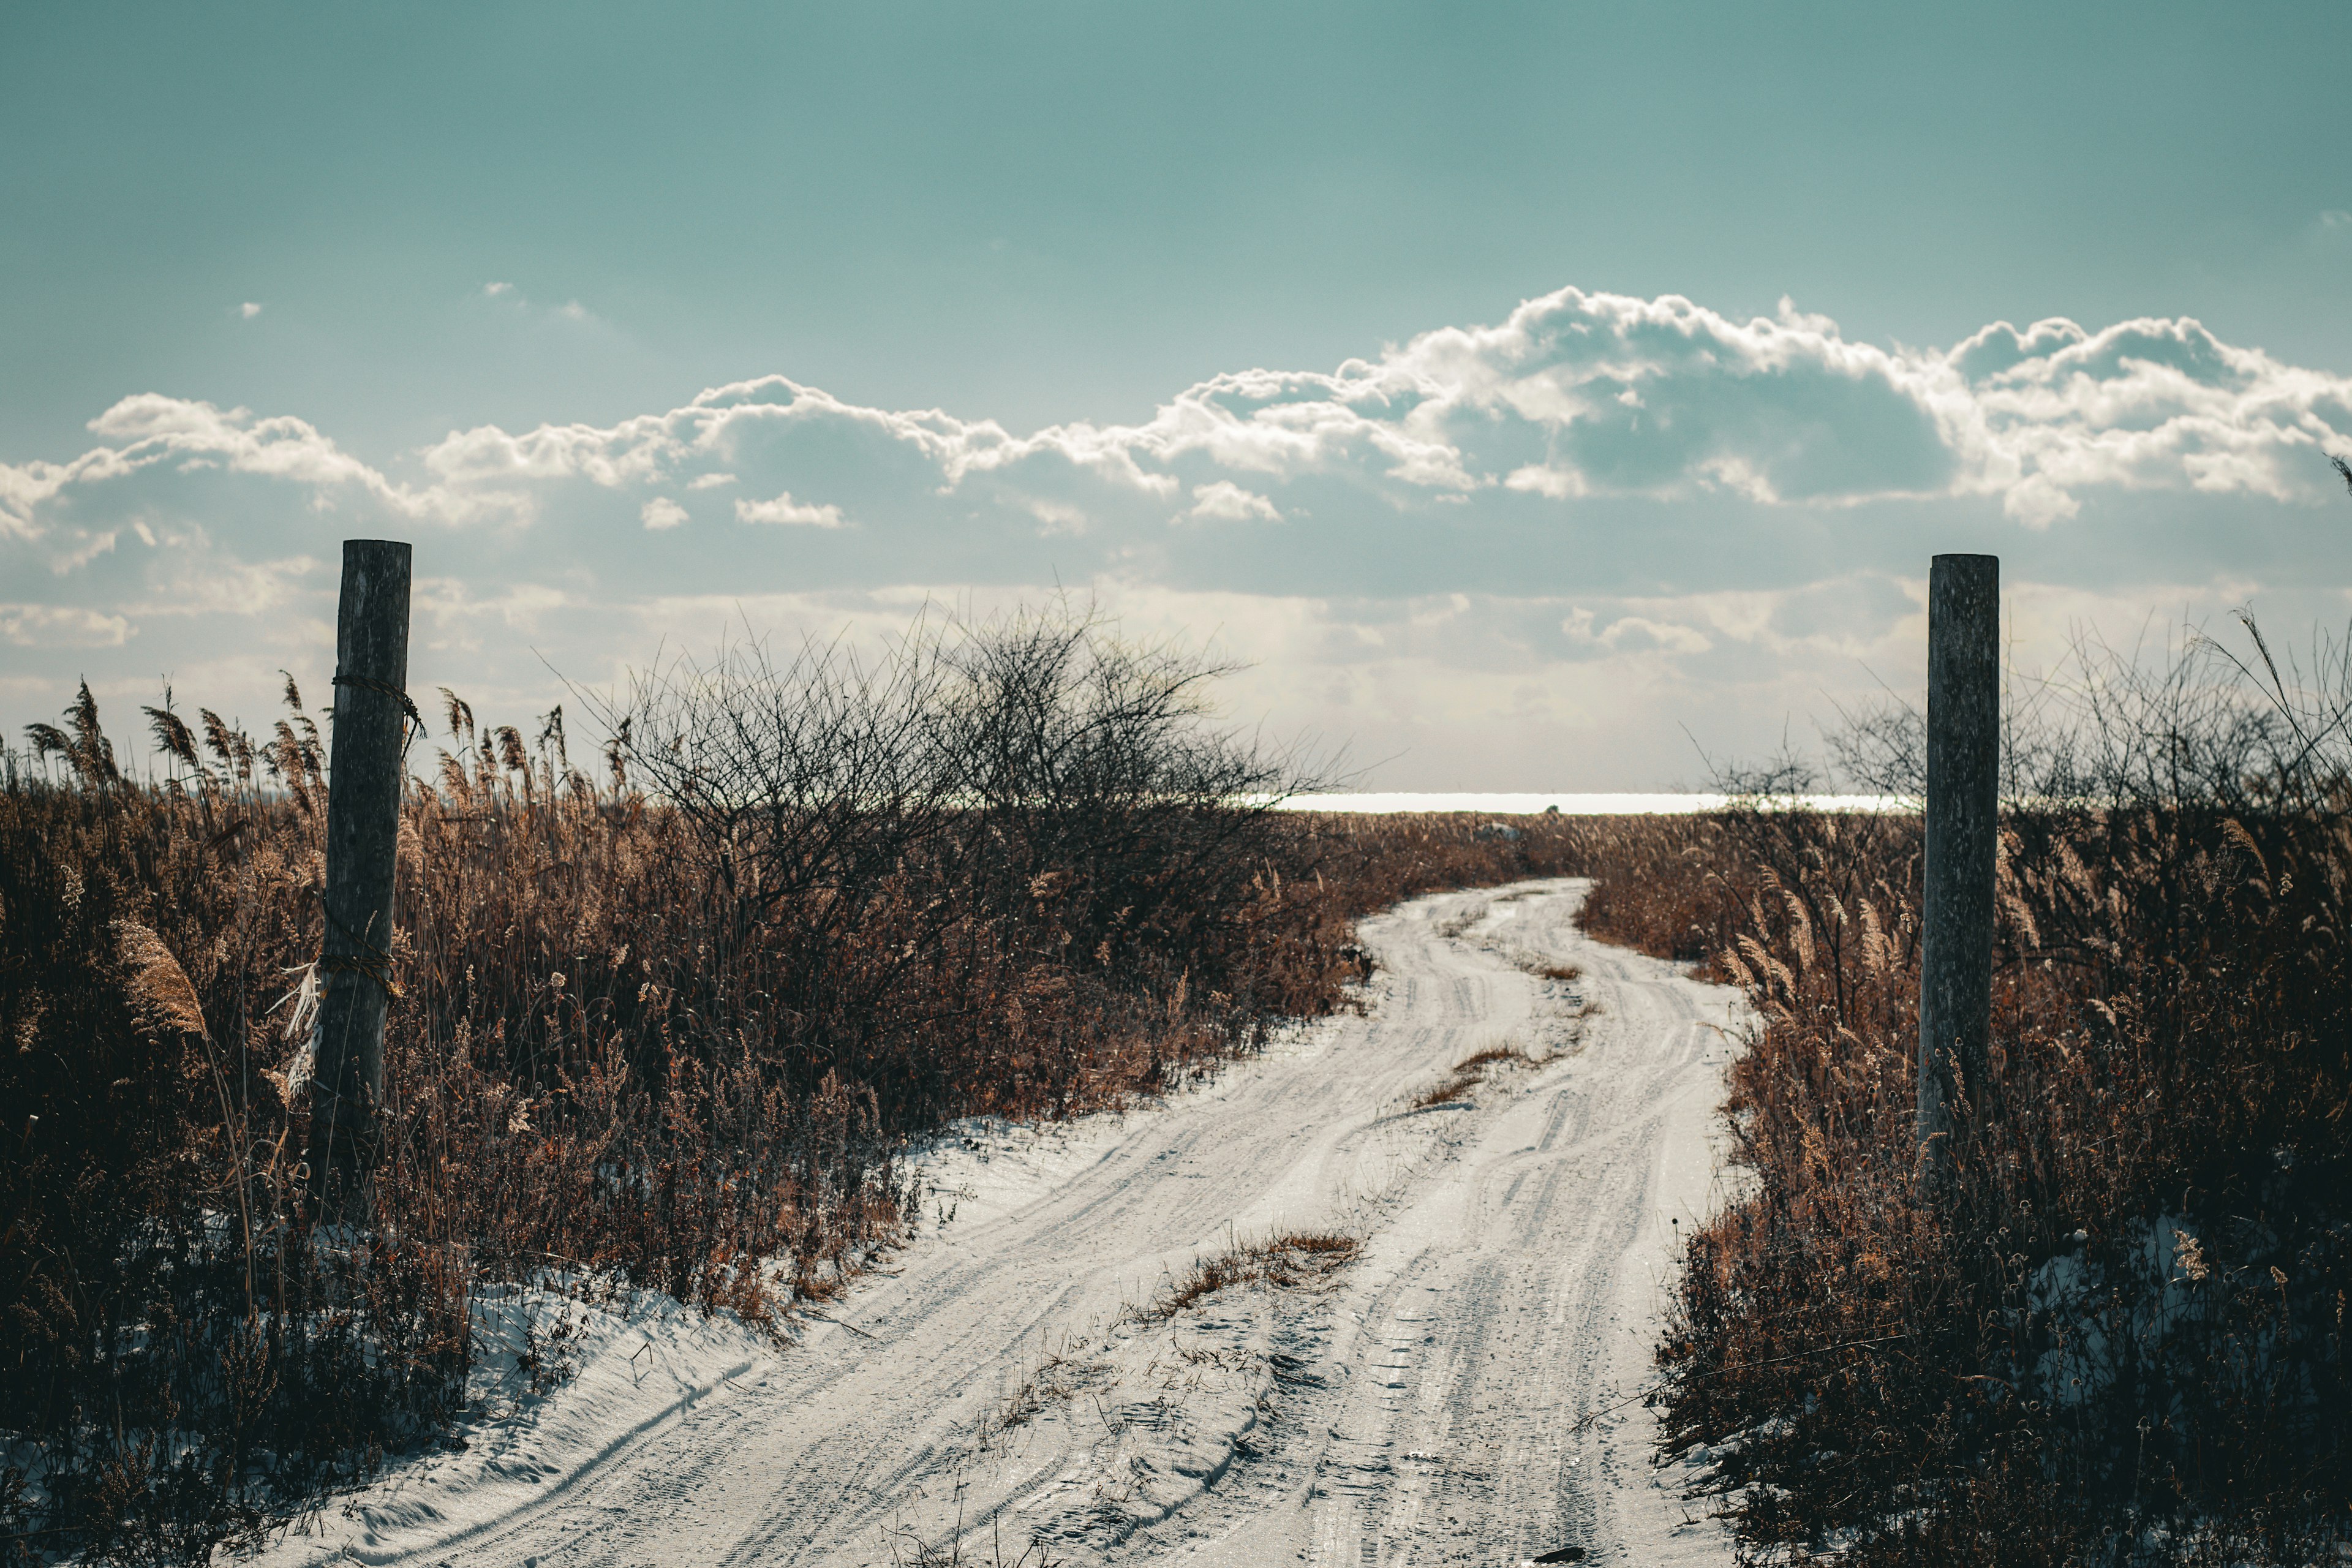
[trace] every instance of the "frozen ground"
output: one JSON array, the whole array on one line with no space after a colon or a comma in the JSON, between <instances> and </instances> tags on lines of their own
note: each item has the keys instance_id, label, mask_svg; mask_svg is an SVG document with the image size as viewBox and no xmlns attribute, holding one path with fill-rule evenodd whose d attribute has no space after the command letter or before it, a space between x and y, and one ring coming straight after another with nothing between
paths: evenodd
<instances>
[{"instance_id":1,"label":"frozen ground","mask_svg":"<svg viewBox=\"0 0 2352 1568\"><path fill-rule=\"evenodd\" d=\"M1381 964L1365 1015L1318 1023L1162 1109L1044 1131L972 1124L927 1157L933 1206L922 1238L777 1353L739 1328L652 1307L596 1314L577 1334L575 1375L540 1396L509 1367L459 1451L412 1461L267 1554L271 1563L710 1564L1034 1561L1224 1564L1510 1563L1570 1547L1589 1563L1728 1563L1728 1542L1649 1460L1654 1417L1639 1403L1676 1234L1709 1207L1714 1176L1708 1139L1735 1001L1655 962L1586 942L1569 923L1580 886L1550 882L1423 900L1366 924ZM1194 1259L1280 1230L1339 1226L1363 1237L1362 1254L1318 1289L1233 1289L1165 1322L1142 1310ZM1499 1068L1464 1101L1420 1110L1412 1102L1466 1055L1508 1039L1538 1060ZM519 1300L514 1321L547 1322L559 1307ZM1546 962L1581 967L1578 980L1540 978Z\"/></svg>"}]
</instances>

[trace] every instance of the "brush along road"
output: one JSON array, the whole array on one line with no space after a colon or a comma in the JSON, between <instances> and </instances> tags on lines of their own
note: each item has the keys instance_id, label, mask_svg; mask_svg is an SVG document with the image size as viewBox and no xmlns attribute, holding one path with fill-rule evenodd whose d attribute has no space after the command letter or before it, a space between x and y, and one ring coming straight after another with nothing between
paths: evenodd
<instances>
[{"instance_id":1,"label":"brush along road","mask_svg":"<svg viewBox=\"0 0 2352 1568\"><path fill-rule=\"evenodd\" d=\"M1174 1561L1220 1564L1508 1563L1576 1548L1584 1563L1728 1563L1728 1542L1650 1460L1654 1417L1640 1403L1677 1242L1715 1195L1709 1137L1737 1005L1731 993L1580 936L1570 923L1582 885L1559 881L1421 900L1364 924L1380 967L1362 1014L1308 1025L1161 1108L1052 1130L966 1125L925 1158L929 1205L920 1239L808 1321L801 1344L781 1352L673 1344L648 1394L644 1345L599 1329L572 1383L458 1455L407 1464L269 1557L515 1564L690 1564ZM1340 1232L1360 1242L1355 1252L1253 1247L1289 1234ZM1243 1280L1195 1296L1200 1265L1223 1258ZM631 1345L637 1370L603 1365Z\"/></svg>"}]
</instances>

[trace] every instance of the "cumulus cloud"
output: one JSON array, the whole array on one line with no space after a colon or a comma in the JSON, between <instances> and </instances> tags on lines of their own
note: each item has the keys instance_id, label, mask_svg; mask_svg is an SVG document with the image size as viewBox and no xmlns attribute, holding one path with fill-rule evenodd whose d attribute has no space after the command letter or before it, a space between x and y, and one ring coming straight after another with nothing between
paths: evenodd
<instances>
[{"instance_id":1,"label":"cumulus cloud","mask_svg":"<svg viewBox=\"0 0 2352 1568\"><path fill-rule=\"evenodd\" d=\"M160 553L159 566L143 593L120 605L138 616L265 616L286 609L303 593L335 580L321 559L302 555L259 562L244 562L220 553L204 530L189 529L157 536L142 524L137 529L147 545Z\"/></svg>"},{"instance_id":2,"label":"cumulus cloud","mask_svg":"<svg viewBox=\"0 0 2352 1568\"><path fill-rule=\"evenodd\" d=\"M264 307L258 302L247 301L241 304L239 310L241 317L246 320L250 320L261 314Z\"/></svg>"},{"instance_id":3,"label":"cumulus cloud","mask_svg":"<svg viewBox=\"0 0 2352 1568\"><path fill-rule=\"evenodd\" d=\"M1656 619L1642 615L1621 615L1596 631L1594 612L1580 606L1562 621L1560 629L1571 645L1615 653L1655 652L1670 655L1696 655L1709 652L1715 645L1705 633L1683 622Z\"/></svg>"},{"instance_id":4,"label":"cumulus cloud","mask_svg":"<svg viewBox=\"0 0 2352 1568\"><path fill-rule=\"evenodd\" d=\"M734 510L739 521L749 523L799 525L832 529L843 527L845 521L840 507L829 504L810 504L796 501L788 490L771 500L762 501L737 500Z\"/></svg>"},{"instance_id":5,"label":"cumulus cloud","mask_svg":"<svg viewBox=\"0 0 2352 1568\"><path fill-rule=\"evenodd\" d=\"M2236 499L2233 518L2276 516L2313 538L2334 482L2322 456L2352 452L2352 380L2223 342L2190 318L1992 324L1941 349L1849 342L1834 321L1784 304L1769 316L1735 319L1673 295L1649 300L1563 289L1486 326L1444 328L1327 371L1240 369L1177 391L1138 423L1069 422L1026 432L940 408L877 408L777 374L731 383L616 422L458 428L413 452L361 456L302 418L147 392L124 397L91 420L79 453L0 453L0 578L19 604L0 607L0 641L60 690L114 658L121 690L166 667L188 675L221 647L263 647L256 670L331 646L332 538L383 530L419 544L418 653L465 671L540 669L533 648L582 673L647 653L609 628L645 625L656 603L709 625L704 596L752 603L783 586L860 593L879 616L915 570L987 584L1118 581L1126 607L1179 626L1226 626L1271 674L1232 700L1362 735L1366 755L1423 745L1448 768L1477 744L1472 723L1504 722L1527 748L1712 692L1730 724L1878 670L1919 640L1919 584L1862 570L1916 556L1951 522L2053 531L2117 526L2096 504L2117 494ZM2137 582L2214 576L2180 529L2128 569ZM1880 554L1848 552L1908 516L1916 527ZM1362 598L1306 601L1291 589L1351 583ZM1421 702L1451 705L1444 733L1410 716ZM499 311L531 310L511 286L486 285ZM691 521L683 497L728 490Z\"/></svg>"},{"instance_id":6,"label":"cumulus cloud","mask_svg":"<svg viewBox=\"0 0 2352 1568\"><path fill-rule=\"evenodd\" d=\"M2224 344L2192 319L2130 321L2093 334L2065 320L2039 322L2022 333L2005 322L1987 327L1951 351L1947 360L1968 377L1987 456L1982 482L2005 493L2011 514L2040 527L2075 513L2077 491L2096 487L2251 494L2282 500L2310 497L2317 455L2352 445L2352 380L2282 364L2263 353Z\"/></svg>"},{"instance_id":7,"label":"cumulus cloud","mask_svg":"<svg viewBox=\"0 0 2352 1568\"><path fill-rule=\"evenodd\" d=\"M474 629L483 622L494 621L504 629L530 634L540 631L542 619L565 609L583 607L575 596L553 585L527 582L515 584L489 595L478 595L471 585L459 579L419 577L413 585L413 614L442 635L446 645L450 633L457 634L454 646L470 652L483 646Z\"/></svg>"},{"instance_id":8,"label":"cumulus cloud","mask_svg":"<svg viewBox=\"0 0 2352 1568\"><path fill-rule=\"evenodd\" d=\"M1228 480L1218 480L1194 487L1195 504L1189 514L1195 518L1236 521L1280 521L1280 510L1266 498Z\"/></svg>"},{"instance_id":9,"label":"cumulus cloud","mask_svg":"<svg viewBox=\"0 0 2352 1568\"><path fill-rule=\"evenodd\" d=\"M105 444L69 460L0 466L0 535L37 537L61 499L156 463L212 464L305 485L322 501L360 495L398 518L530 522L570 484L606 490L747 483L780 499L739 505L740 521L840 527L845 512L919 523L992 516L1069 534L1178 520L1269 521L1351 500L1405 515L1457 516L1462 506L1727 497L1762 507L1830 509L1877 502L1990 496L2029 528L2063 523L2095 491L2170 491L2315 500L2323 452L2352 450L2352 380L2223 342L2191 318L2135 320L2092 331L2066 320L1991 324L1946 351L1849 342L1832 320L1783 304L1775 315L1738 321L1675 295L1650 300L1568 289L1524 303L1496 325L1443 328L1328 372L1238 370L1181 390L1139 425L1064 423L1018 436L993 420L861 405L777 374L711 388L682 405L615 422L458 430L406 458L415 476L400 479L354 458L308 423L149 393L125 398L90 425ZM790 500L813 489L837 498L824 506Z\"/></svg>"},{"instance_id":10,"label":"cumulus cloud","mask_svg":"<svg viewBox=\"0 0 2352 1568\"><path fill-rule=\"evenodd\" d=\"M65 462L0 463L0 535L37 540L47 531L41 513L68 492L89 489L164 464L188 474L214 468L287 481L309 489L315 504L330 505L338 495L356 492L396 517L460 521L522 506L520 497L488 487L411 486L395 481L345 451L310 423L293 416L255 417L249 410L147 393L122 398L87 426L105 443Z\"/></svg>"},{"instance_id":11,"label":"cumulus cloud","mask_svg":"<svg viewBox=\"0 0 2352 1568\"><path fill-rule=\"evenodd\" d=\"M1989 326L1947 352L1848 342L1833 321L1784 305L1775 316L1737 321L1674 295L1648 300L1570 289L1525 303L1496 326L1443 329L1328 373L1240 370L1181 391L1141 425L1064 424L1017 437L993 421L860 406L779 375L716 387L681 407L604 426L546 426L517 435L492 426L455 434L423 455L427 468L455 486L578 478L606 487L683 476L690 485L731 479L737 459L764 458L787 479L794 460L849 466L913 499L950 494L1049 519L1168 516L1168 500L1189 492L1191 516L1237 520L1279 515L1282 486L1333 483L1410 510L1500 490L1568 503L1583 498L1734 496L1766 506L1843 506L1875 500L1994 495L2017 521L2040 528L2074 514L2084 491L2169 489L2313 500L2315 453L2352 447L2352 381L2221 342L2193 319L2142 319L2092 331L2063 320Z\"/></svg>"}]
</instances>

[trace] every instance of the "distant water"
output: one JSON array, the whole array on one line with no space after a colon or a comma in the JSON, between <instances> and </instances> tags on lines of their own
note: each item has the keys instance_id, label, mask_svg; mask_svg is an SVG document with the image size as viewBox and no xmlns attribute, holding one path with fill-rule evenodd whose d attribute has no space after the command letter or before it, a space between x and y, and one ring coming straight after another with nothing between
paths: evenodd
<instances>
[{"instance_id":1,"label":"distant water","mask_svg":"<svg viewBox=\"0 0 2352 1568\"><path fill-rule=\"evenodd\" d=\"M1718 794L1631 793L1601 794L1477 793L1368 793L1299 795L1282 802L1282 810L1342 813L1474 813L1492 816L1537 815L1555 807L1562 815L1678 815L1723 810L1733 797ZM1899 812L1917 810L1916 801L1898 796L1813 795L1795 797L1775 797L1771 805L1837 812Z\"/></svg>"}]
</instances>

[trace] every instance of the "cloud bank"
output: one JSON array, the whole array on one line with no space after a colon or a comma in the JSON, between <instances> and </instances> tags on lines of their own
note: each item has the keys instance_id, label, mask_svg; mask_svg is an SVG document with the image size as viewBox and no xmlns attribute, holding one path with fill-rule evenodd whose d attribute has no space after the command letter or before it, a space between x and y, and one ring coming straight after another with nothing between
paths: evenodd
<instances>
[{"instance_id":1,"label":"cloud bank","mask_svg":"<svg viewBox=\"0 0 2352 1568\"><path fill-rule=\"evenodd\" d=\"M78 455L0 461L0 552L12 583L0 615L14 722L42 717L71 670L165 667L236 680L302 653L331 614L332 540L379 529L419 542L421 652L499 670L576 637L601 659L631 657L751 603L809 622L947 596L1087 584L1174 628L1223 635L1265 662L1258 687L1323 730L1406 698L1486 714L1499 668L1553 691L1534 703L1542 734L1614 733L1640 720L1612 694L1640 690L1650 707L1783 702L1834 664L1903 658L1918 605L1905 571L1818 566L1732 591L1667 591L1696 561L1919 518L1980 518L2006 530L2021 559L2057 558L2091 502L2124 496L2309 515L2335 484L2323 455L2352 451L2352 380L2225 342L2191 318L1993 324L1943 350L1848 342L1833 320L1793 308L1741 321L1674 295L1647 300L1563 288L1486 326L1441 328L1327 371L1240 369L1181 390L1140 424L1073 422L1019 435L983 416L864 405L780 374L745 379L611 425L477 426L411 452L364 458L305 420L146 391L123 397L89 423L95 442ZM1548 531L1612 564L1615 587L1451 583L1454 561L1506 537L1540 553ZM2154 562L2140 575L2201 604L2223 592L2212 572ZM1561 696L1605 668L1619 674L1575 702ZM1279 555L1280 590L1246 575ZM1787 635L1791 615L1843 631Z\"/></svg>"},{"instance_id":2,"label":"cloud bank","mask_svg":"<svg viewBox=\"0 0 2352 1568\"><path fill-rule=\"evenodd\" d=\"M1567 289L1523 304L1496 326L1441 329L1328 373L1250 369L1184 388L1141 425L1064 424L1017 437L992 420L859 405L777 374L711 388L682 405L602 426L578 424L457 431L412 457L423 482L402 482L353 458L308 423L147 392L124 398L89 424L104 443L68 461L0 465L0 528L33 539L59 499L159 463L213 464L370 499L399 517L454 523L535 521L562 480L662 495L731 481L736 466L798 481L790 500L744 502L740 520L841 525L839 500L808 492L812 475L918 513L951 502L1024 510L1047 522L1278 521L1286 488L1334 487L1410 511L1508 490L1561 501L1605 496L1677 499L1727 492L1768 506L1842 506L1879 500L1990 496L2028 527L2072 517L2089 489L2174 490L2315 499L2314 453L2352 448L2352 381L2224 343L2191 318L2132 320L2093 331L2063 320L1990 325L1948 351L1851 343L1832 319L1793 310L1739 322L1675 295L1645 300Z\"/></svg>"}]
</instances>

